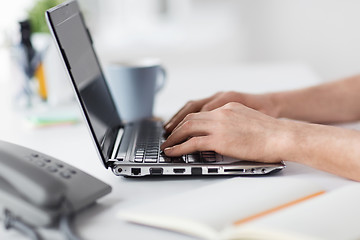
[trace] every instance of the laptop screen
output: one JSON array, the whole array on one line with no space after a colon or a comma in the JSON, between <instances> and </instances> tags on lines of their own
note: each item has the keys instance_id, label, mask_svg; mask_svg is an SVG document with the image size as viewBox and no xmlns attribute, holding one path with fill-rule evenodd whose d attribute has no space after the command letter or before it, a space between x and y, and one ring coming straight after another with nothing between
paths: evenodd
<instances>
[{"instance_id":1,"label":"laptop screen","mask_svg":"<svg viewBox=\"0 0 360 240\"><path fill-rule=\"evenodd\" d=\"M106 162L110 155L117 132L115 130L121 125L121 121L117 114L115 106L105 81L104 76L92 44L91 35L86 27L77 2L75 1L69 1L47 11L47 16L48 22L61 53L74 88L93 137L106 167Z\"/></svg>"}]
</instances>

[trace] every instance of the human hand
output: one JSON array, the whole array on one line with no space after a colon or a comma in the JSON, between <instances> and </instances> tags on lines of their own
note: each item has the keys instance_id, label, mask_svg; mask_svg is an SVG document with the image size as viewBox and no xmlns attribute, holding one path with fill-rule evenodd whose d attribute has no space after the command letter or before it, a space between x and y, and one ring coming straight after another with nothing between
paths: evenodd
<instances>
[{"instance_id":1,"label":"human hand","mask_svg":"<svg viewBox=\"0 0 360 240\"><path fill-rule=\"evenodd\" d=\"M198 151L214 151L220 154L231 157L241 159L265 162L280 162L291 137L290 125L290 121L280 120L272 117L238 103L228 103L221 107L211 111L201 112L188 114L175 128L160 148L169 156L178 156Z\"/></svg>"},{"instance_id":2,"label":"human hand","mask_svg":"<svg viewBox=\"0 0 360 240\"><path fill-rule=\"evenodd\" d=\"M189 114L199 112L210 111L220 107L226 104L231 102L235 102L240 103L250 108L252 108L273 117L277 117L279 110L271 94L261 94L257 95L253 94L247 94L235 92L231 91L232 92L220 92L210 97L199 100L194 101L190 101L182 108L166 123L164 128L168 134L172 132L177 125Z\"/></svg>"}]
</instances>

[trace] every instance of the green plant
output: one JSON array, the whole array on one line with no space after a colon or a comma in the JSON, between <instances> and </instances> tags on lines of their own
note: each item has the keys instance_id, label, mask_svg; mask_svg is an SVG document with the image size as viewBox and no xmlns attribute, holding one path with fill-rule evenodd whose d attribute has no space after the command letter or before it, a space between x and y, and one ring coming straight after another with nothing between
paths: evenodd
<instances>
[{"instance_id":1,"label":"green plant","mask_svg":"<svg viewBox=\"0 0 360 240\"><path fill-rule=\"evenodd\" d=\"M29 10L28 15L32 30L32 32L49 32L46 22L45 17L45 11L50 8L54 7L60 3L64 2L64 0L37 0L32 8Z\"/></svg>"}]
</instances>

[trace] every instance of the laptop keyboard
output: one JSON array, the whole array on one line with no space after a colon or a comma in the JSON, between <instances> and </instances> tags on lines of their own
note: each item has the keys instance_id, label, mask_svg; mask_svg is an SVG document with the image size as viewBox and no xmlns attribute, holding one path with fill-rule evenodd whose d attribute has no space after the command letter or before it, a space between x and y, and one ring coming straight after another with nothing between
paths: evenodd
<instances>
[{"instance_id":1,"label":"laptop keyboard","mask_svg":"<svg viewBox=\"0 0 360 240\"><path fill-rule=\"evenodd\" d=\"M156 125L156 122L145 122L141 125L137 140L135 150L135 155L134 162L141 163L154 163L158 162L159 157L160 153L160 146L162 138L163 131L161 126Z\"/></svg>"},{"instance_id":2,"label":"laptop keyboard","mask_svg":"<svg viewBox=\"0 0 360 240\"><path fill-rule=\"evenodd\" d=\"M137 138L135 150L135 155L133 159L134 163L152 163L150 164L159 163L205 163L216 162L216 153L212 151L197 152L179 157L171 158L166 156L161 152L160 147L161 143L164 141L163 134L164 131L162 125L158 122L146 121L141 124Z\"/></svg>"}]
</instances>

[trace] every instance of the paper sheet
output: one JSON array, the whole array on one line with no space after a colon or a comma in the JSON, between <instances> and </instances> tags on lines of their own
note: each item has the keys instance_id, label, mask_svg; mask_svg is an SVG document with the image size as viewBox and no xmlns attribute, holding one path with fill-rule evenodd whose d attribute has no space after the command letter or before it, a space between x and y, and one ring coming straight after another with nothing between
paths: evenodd
<instances>
[{"instance_id":1,"label":"paper sheet","mask_svg":"<svg viewBox=\"0 0 360 240\"><path fill-rule=\"evenodd\" d=\"M220 232L227 226L238 220L264 211L295 200L305 196L319 192L322 188L303 180L288 178L271 177L253 178L234 178L225 180L219 183L208 186L164 199L162 201L154 202L124 211L118 213L120 218L146 225L157 227L161 227L161 218L164 222L164 228L192 235L190 234L188 226L180 223L188 219L191 223L195 223L204 227L197 227L194 231L199 228L199 235L203 234L209 237L212 233L204 233L205 229L213 229L212 231Z\"/></svg>"}]
</instances>

